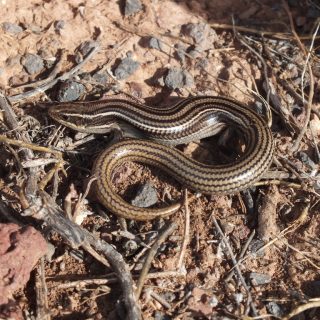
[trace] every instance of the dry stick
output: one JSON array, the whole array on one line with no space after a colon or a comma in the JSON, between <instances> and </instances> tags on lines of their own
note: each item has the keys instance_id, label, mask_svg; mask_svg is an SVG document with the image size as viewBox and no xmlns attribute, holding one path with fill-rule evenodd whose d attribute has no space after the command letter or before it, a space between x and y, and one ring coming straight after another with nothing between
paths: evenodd
<instances>
[{"instance_id":1,"label":"dry stick","mask_svg":"<svg viewBox=\"0 0 320 320\"><path fill-rule=\"evenodd\" d=\"M43 256L40 260L40 264L39 264L37 269L36 284L37 306L37 312L36 310L37 318L39 320L50 320L51 318L49 309L48 304L48 291L45 279L45 274L44 259Z\"/></svg>"},{"instance_id":2,"label":"dry stick","mask_svg":"<svg viewBox=\"0 0 320 320\"><path fill-rule=\"evenodd\" d=\"M7 98L0 92L0 106L4 113L4 118L8 128L14 132L18 139L21 138L25 142L30 144L31 139L26 131L21 131L19 128L18 121L16 120L16 116L9 103ZM26 183L25 190L27 194L31 196L35 196L37 189L37 178L38 172L37 168L31 168L27 171L29 171L29 178ZM22 153L25 159L26 160L34 158L33 152L29 149L22 149Z\"/></svg>"},{"instance_id":3,"label":"dry stick","mask_svg":"<svg viewBox=\"0 0 320 320\"><path fill-rule=\"evenodd\" d=\"M14 88L14 90L18 90L20 91L26 88L34 88L43 85L47 84L49 82L54 79L61 70L62 64L64 60L66 57L66 50L62 49L64 50L61 50L60 59L55 65L53 69L47 78L34 82L27 84L22 85Z\"/></svg>"},{"instance_id":4,"label":"dry stick","mask_svg":"<svg viewBox=\"0 0 320 320\"><path fill-rule=\"evenodd\" d=\"M44 92L55 85L58 81L62 81L66 80L72 75L76 73L82 68L84 64L88 62L97 51L100 45L96 44L87 55L79 64L74 67L69 71L60 76L45 84L41 85L33 90L28 91L24 93L15 95L8 98L11 103L21 101L27 99Z\"/></svg>"},{"instance_id":5,"label":"dry stick","mask_svg":"<svg viewBox=\"0 0 320 320\"><path fill-rule=\"evenodd\" d=\"M227 24L212 23L209 25L213 28L218 29L223 29L232 30L235 28L236 30L248 33L256 34L260 36L267 36L278 39L283 40L288 40L293 38L293 36L289 34L276 32L268 31L261 31L256 29L239 26L235 26ZM299 38L303 40L307 40L311 39L311 36L307 35L309 36L299 36ZM320 39L320 37L316 37L316 39Z\"/></svg>"},{"instance_id":6,"label":"dry stick","mask_svg":"<svg viewBox=\"0 0 320 320\"><path fill-rule=\"evenodd\" d=\"M308 70L308 71L310 78L310 85L308 101L306 105L306 119L304 124L296 140L291 148L291 152L296 152L298 149L301 141L307 129L308 124L309 124L312 106L312 104L314 93L314 78L312 68L310 64L308 58L305 63L306 63ZM306 57L307 59L307 53L304 46L295 30L293 19L288 5L286 1L282 0L282 3L285 10L289 18L290 26L291 30L298 45ZM311 50L313 48L310 48L310 52ZM314 34L315 38L316 34Z\"/></svg>"},{"instance_id":7,"label":"dry stick","mask_svg":"<svg viewBox=\"0 0 320 320\"><path fill-rule=\"evenodd\" d=\"M77 287L82 287L94 285L106 285L113 284L119 282L114 273L110 273L112 274L106 275L104 279L97 278L91 279L84 279L72 281L68 281L68 282L55 285L49 285L49 288L63 289L67 289ZM179 271L165 271L161 272L154 272L147 274L146 279L172 278L185 278L186 274ZM47 281L64 281L67 279L59 279L47 277ZM138 279L140 275L133 275L133 279Z\"/></svg>"},{"instance_id":8,"label":"dry stick","mask_svg":"<svg viewBox=\"0 0 320 320\"><path fill-rule=\"evenodd\" d=\"M162 232L154 243L149 251L148 256L147 256L143 267L141 271L139 279L137 285L136 294L136 298L139 299L147 275L151 265L151 263L158 250L160 246L171 233L177 228L176 224L169 221L164 227Z\"/></svg>"},{"instance_id":9,"label":"dry stick","mask_svg":"<svg viewBox=\"0 0 320 320\"><path fill-rule=\"evenodd\" d=\"M320 307L320 300L318 299L311 299L313 300L308 300L310 301L303 305L301 305L297 307L287 315L284 317L280 319L282 320L288 320L297 315L307 310L312 308L316 308Z\"/></svg>"},{"instance_id":10,"label":"dry stick","mask_svg":"<svg viewBox=\"0 0 320 320\"><path fill-rule=\"evenodd\" d=\"M24 211L24 216L31 216L36 219L43 221L60 235L71 247L76 248L82 247L98 258L98 254L94 251L102 252L108 261L107 266L110 264L119 280L123 293L123 298L127 313L127 320L136 320L141 319L141 312L136 301L133 288L134 286L132 278L128 267L120 253L119 253L109 244L93 236L93 235L65 217L63 212L46 192L40 191L42 203L39 203L39 198L37 198L35 202L32 202L30 207ZM105 259L99 255L99 261L106 264Z\"/></svg>"},{"instance_id":11,"label":"dry stick","mask_svg":"<svg viewBox=\"0 0 320 320\"><path fill-rule=\"evenodd\" d=\"M270 95L270 87L268 77L268 68L266 63L264 59L256 50L252 48L248 42L238 33L234 27L233 31L235 36L239 41L241 43L259 59L263 66L263 70L266 86L267 92L267 96L266 100L268 105L269 105ZM232 15L232 20L234 26L234 19ZM270 115L270 110L269 113Z\"/></svg>"},{"instance_id":12,"label":"dry stick","mask_svg":"<svg viewBox=\"0 0 320 320\"><path fill-rule=\"evenodd\" d=\"M257 311L255 305L254 305L250 290L246 283L244 277L243 279L242 273L240 269L239 264L236 259L232 249L228 241L214 216L212 216L213 221L216 228L221 237L224 244L228 251L230 256L236 272L246 292L247 292L248 304L250 304L254 316L257 316ZM247 315L249 311L247 308L246 313Z\"/></svg>"},{"instance_id":13,"label":"dry stick","mask_svg":"<svg viewBox=\"0 0 320 320\"><path fill-rule=\"evenodd\" d=\"M238 261L243 258L248 248L248 247L252 241L255 235L255 230L253 230L250 235L242 249L239 255L239 257L237 257ZM235 271L233 269L229 274L225 280L227 282L229 282L234 275Z\"/></svg>"},{"instance_id":14,"label":"dry stick","mask_svg":"<svg viewBox=\"0 0 320 320\"><path fill-rule=\"evenodd\" d=\"M187 189L185 189L184 192L184 198L185 218L185 223L183 239L182 243L182 247L180 253L178 262L177 266L177 270L179 270L181 271L184 258L187 246L189 244L190 238L189 233L190 235L190 211L189 209Z\"/></svg>"}]
</instances>

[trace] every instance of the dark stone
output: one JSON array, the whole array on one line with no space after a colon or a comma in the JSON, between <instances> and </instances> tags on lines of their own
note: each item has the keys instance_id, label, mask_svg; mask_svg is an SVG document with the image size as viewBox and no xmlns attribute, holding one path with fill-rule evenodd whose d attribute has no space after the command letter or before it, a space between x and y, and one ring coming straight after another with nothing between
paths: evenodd
<instances>
[{"instance_id":1,"label":"dark stone","mask_svg":"<svg viewBox=\"0 0 320 320\"><path fill-rule=\"evenodd\" d=\"M259 250L265 245L264 241L258 239L254 239L249 245L248 249L250 253L257 257L263 257L265 253L264 250L258 251Z\"/></svg>"},{"instance_id":2,"label":"dark stone","mask_svg":"<svg viewBox=\"0 0 320 320\"><path fill-rule=\"evenodd\" d=\"M23 59L22 63L28 74L32 75L38 73L44 68L44 64L43 59L39 56L35 54L27 54L23 57L22 61Z\"/></svg>"},{"instance_id":3,"label":"dark stone","mask_svg":"<svg viewBox=\"0 0 320 320\"><path fill-rule=\"evenodd\" d=\"M7 22L3 22L5 23L2 23L2 28L5 32L13 34L17 34L23 31L23 28L16 24L11 23Z\"/></svg>"},{"instance_id":4,"label":"dark stone","mask_svg":"<svg viewBox=\"0 0 320 320\"><path fill-rule=\"evenodd\" d=\"M57 94L57 100L60 102L73 101L78 99L85 90L85 87L81 84L77 82L69 80L70 81L62 82L61 84Z\"/></svg>"},{"instance_id":5,"label":"dark stone","mask_svg":"<svg viewBox=\"0 0 320 320\"><path fill-rule=\"evenodd\" d=\"M145 183L144 185L140 186L140 187L137 192L136 196L131 202L132 205L140 207L149 207L156 203L158 201L158 197L156 191L151 183Z\"/></svg>"},{"instance_id":6,"label":"dark stone","mask_svg":"<svg viewBox=\"0 0 320 320\"><path fill-rule=\"evenodd\" d=\"M131 75L139 68L140 64L140 63L136 61L129 57L127 57L122 60L116 68L114 72L115 77L119 80L123 80L127 78Z\"/></svg>"},{"instance_id":7,"label":"dark stone","mask_svg":"<svg viewBox=\"0 0 320 320\"><path fill-rule=\"evenodd\" d=\"M310 168L312 169L316 169L317 167L317 166L312 159L309 159L311 158L307 155L308 154L302 151L301 150L298 154L301 161Z\"/></svg>"},{"instance_id":8,"label":"dark stone","mask_svg":"<svg viewBox=\"0 0 320 320\"><path fill-rule=\"evenodd\" d=\"M269 313L270 313L276 317L281 318L284 316L284 312L278 304L272 301L272 302L267 303L266 307Z\"/></svg>"},{"instance_id":9,"label":"dark stone","mask_svg":"<svg viewBox=\"0 0 320 320\"><path fill-rule=\"evenodd\" d=\"M154 37L151 37L149 40L149 47L153 49L158 49L156 50L162 51L163 49L163 43L158 39Z\"/></svg>"},{"instance_id":10,"label":"dark stone","mask_svg":"<svg viewBox=\"0 0 320 320\"><path fill-rule=\"evenodd\" d=\"M171 70L170 68L164 80L164 84L170 89L177 89L185 87L189 87L193 85L193 77L186 70L182 70L177 68L172 68Z\"/></svg>"},{"instance_id":11,"label":"dark stone","mask_svg":"<svg viewBox=\"0 0 320 320\"><path fill-rule=\"evenodd\" d=\"M202 23L196 23L198 24L190 23L188 24L183 26L183 33L193 38L196 43L200 43L203 39L205 36L205 32L206 24Z\"/></svg>"},{"instance_id":12,"label":"dark stone","mask_svg":"<svg viewBox=\"0 0 320 320\"><path fill-rule=\"evenodd\" d=\"M96 82L100 84L105 85L107 84L109 79L109 75L105 72L96 72L92 77L92 79Z\"/></svg>"},{"instance_id":13,"label":"dark stone","mask_svg":"<svg viewBox=\"0 0 320 320\"><path fill-rule=\"evenodd\" d=\"M124 11L124 15L127 16L132 15L142 10L142 5L140 1L141 0L125 0Z\"/></svg>"},{"instance_id":14,"label":"dark stone","mask_svg":"<svg viewBox=\"0 0 320 320\"><path fill-rule=\"evenodd\" d=\"M251 272L249 276L249 277L251 281L254 286L264 285L270 283L271 281L271 276L266 274L259 273L253 272Z\"/></svg>"},{"instance_id":15,"label":"dark stone","mask_svg":"<svg viewBox=\"0 0 320 320\"><path fill-rule=\"evenodd\" d=\"M65 21L63 20L58 20L54 22L54 27L56 31L59 31L65 27Z\"/></svg>"}]
</instances>

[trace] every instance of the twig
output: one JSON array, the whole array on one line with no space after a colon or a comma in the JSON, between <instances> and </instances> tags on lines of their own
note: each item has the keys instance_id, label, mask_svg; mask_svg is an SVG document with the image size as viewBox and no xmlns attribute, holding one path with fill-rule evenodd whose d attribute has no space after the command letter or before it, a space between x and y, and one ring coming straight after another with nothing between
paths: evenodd
<instances>
[{"instance_id":1,"label":"twig","mask_svg":"<svg viewBox=\"0 0 320 320\"><path fill-rule=\"evenodd\" d=\"M37 319L40 320L50 320L51 318L49 309L48 304L48 291L45 279L44 257L40 258L40 263L37 268L36 286L37 304Z\"/></svg>"},{"instance_id":2,"label":"twig","mask_svg":"<svg viewBox=\"0 0 320 320\"><path fill-rule=\"evenodd\" d=\"M139 279L137 284L136 295L137 299L139 299L146 277L151 265L151 263L158 250L160 246L171 233L177 228L176 224L170 221L163 228L161 233L150 249L145 261L144 265L141 271Z\"/></svg>"},{"instance_id":3,"label":"twig","mask_svg":"<svg viewBox=\"0 0 320 320\"><path fill-rule=\"evenodd\" d=\"M29 208L24 211L24 216L31 216L36 219L43 220L48 226L52 228L66 241L74 248L82 247L92 253L97 257L96 251L102 252L111 266L119 280L122 290L124 303L127 313L127 319L134 320L141 319L141 312L136 301L133 288L134 288L133 281L128 267L124 261L123 258L112 246L105 242L96 238L90 233L65 217L62 211L55 203L49 195L43 191L38 192L42 198L32 199L34 201ZM99 256L100 261L105 264L105 260L103 257Z\"/></svg>"},{"instance_id":4,"label":"twig","mask_svg":"<svg viewBox=\"0 0 320 320\"><path fill-rule=\"evenodd\" d=\"M248 248L248 247L252 241L255 235L255 230L253 230L250 235L242 249L239 256L237 257L238 261L243 258ZM225 280L226 282L230 281L234 274L235 273L233 269L229 274Z\"/></svg>"},{"instance_id":5,"label":"twig","mask_svg":"<svg viewBox=\"0 0 320 320\"><path fill-rule=\"evenodd\" d=\"M83 65L87 63L97 51L99 47L97 43L87 55L79 64L74 67L69 71L47 83L41 85L33 90L28 91L24 93L15 95L8 98L11 103L21 101L35 96L44 92L55 85L58 81L63 81L69 79L71 75L72 75L78 72L83 66Z\"/></svg>"},{"instance_id":6,"label":"twig","mask_svg":"<svg viewBox=\"0 0 320 320\"><path fill-rule=\"evenodd\" d=\"M266 63L264 59L261 55L261 54L251 47L250 45L237 31L234 25L234 19L232 15L232 22L234 27L233 30L235 37L250 51L259 59L263 66L263 70L266 86L267 95L266 102L267 100L267 105L269 105L270 93L270 88L268 76L268 68ZM270 113L270 110L267 111Z\"/></svg>"},{"instance_id":7,"label":"twig","mask_svg":"<svg viewBox=\"0 0 320 320\"><path fill-rule=\"evenodd\" d=\"M60 59L55 65L51 72L46 79L42 79L28 84L26 84L16 87L12 88L15 90L19 90L21 92L23 89L28 88L34 88L38 86L44 85L46 84L55 78L60 71L63 62L66 57L66 50L62 49L64 50L61 50Z\"/></svg>"},{"instance_id":8,"label":"twig","mask_svg":"<svg viewBox=\"0 0 320 320\"><path fill-rule=\"evenodd\" d=\"M303 103L306 105L306 111L305 122L302 128L291 149L292 152L296 152L298 149L301 141L307 129L310 119L312 104L314 93L314 78L312 68L309 62L308 56L306 50L299 37L295 30L293 19L288 5L286 1L282 0L282 3L285 10L288 15L290 24L291 30L298 45L306 57L306 61L305 64L307 65L308 71L310 78L310 84L308 100L307 104ZM316 33L315 33L313 38L317 37L316 36ZM317 33L318 29L318 27L316 31ZM312 44L315 41L313 40ZM310 48L311 52L312 48ZM302 90L304 89L303 87Z\"/></svg>"},{"instance_id":9,"label":"twig","mask_svg":"<svg viewBox=\"0 0 320 320\"><path fill-rule=\"evenodd\" d=\"M242 26L235 26L227 24L213 23L211 23L210 26L215 29L223 29L232 30L235 28L236 30L248 33L256 34L260 36L265 36L274 38L282 40L286 40L293 39L293 36L288 33L284 33L268 31L261 31L256 29L244 27ZM307 40L311 39L311 36L307 35L305 36L298 36L303 40ZM320 39L320 35L319 37L316 37L316 39Z\"/></svg>"},{"instance_id":10,"label":"twig","mask_svg":"<svg viewBox=\"0 0 320 320\"><path fill-rule=\"evenodd\" d=\"M167 309L171 309L171 305L162 297L158 294L153 291L153 290L149 288L149 289L146 290L146 295L148 295L156 300L161 304Z\"/></svg>"},{"instance_id":11,"label":"twig","mask_svg":"<svg viewBox=\"0 0 320 320\"><path fill-rule=\"evenodd\" d=\"M187 189L185 189L184 192L184 198L185 218L185 223L183 239L180 253L178 262L177 267L178 270L181 270L185 254L186 249L188 244L189 244L190 238L189 233L190 235L190 211L189 209Z\"/></svg>"},{"instance_id":12,"label":"twig","mask_svg":"<svg viewBox=\"0 0 320 320\"><path fill-rule=\"evenodd\" d=\"M104 279L95 278L93 279L84 279L72 281L68 280L68 282L55 285L50 285L49 288L63 289L67 289L75 287L82 287L96 285L106 285L113 284L118 282L118 278L116 278L114 273L110 273L112 274L106 275ZM181 278L186 276L186 273L181 272L177 271L165 271L161 272L153 272L147 274L146 279L172 278ZM52 278L48 277L47 280L50 281L59 281L61 280L56 278ZM140 275L133 275L133 279L138 279ZM65 279L60 279L63 281L67 280Z\"/></svg>"},{"instance_id":13,"label":"twig","mask_svg":"<svg viewBox=\"0 0 320 320\"><path fill-rule=\"evenodd\" d=\"M309 300L306 304L301 305L297 307L287 315L280 320L288 320L297 315L307 310L312 308L316 308L320 307L320 299L311 299L313 300Z\"/></svg>"},{"instance_id":14,"label":"twig","mask_svg":"<svg viewBox=\"0 0 320 320\"><path fill-rule=\"evenodd\" d=\"M255 305L254 305L250 290L246 283L244 277L243 279L242 273L240 269L239 264L236 259L232 249L228 241L218 223L215 217L212 214L212 218L215 226L217 230L221 237L224 244L227 249L230 256L236 272L240 280L242 285L247 293L248 304L250 304L254 316L257 316L257 311ZM249 310L246 310L247 315Z\"/></svg>"}]
</instances>

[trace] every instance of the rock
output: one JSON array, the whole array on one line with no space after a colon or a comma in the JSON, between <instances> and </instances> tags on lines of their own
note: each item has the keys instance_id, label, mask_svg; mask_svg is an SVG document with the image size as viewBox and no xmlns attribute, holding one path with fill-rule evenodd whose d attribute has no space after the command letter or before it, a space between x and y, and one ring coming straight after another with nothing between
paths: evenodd
<instances>
[{"instance_id":1,"label":"rock","mask_svg":"<svg viewBox=\"0 0 320 320\"><path fill-rule=\"evenodd\" d=\"M164 47L163 49L163 43L158 39L154 37L151 37L149 40L149 47L153 49L156 49L160 51L163 51Z\"/></svg>"},{"instance_id":2,"label":"rock","mask_svg":"<svg viewBox=\"0 0 320 320\"><path fill-rule=\"evenodd\" d=\"M214 48L214 43L218 42L218 37L216 33L208 24L204 23L189 23L189 24L182 26L182 33L183 33L188 36L192 37L196 45L196 50L200 52L202 52L206 50Z\"/></svg>"},{"instance_id":3,"label":"rock","mask_svg":"<svg viewBox=\"0 0 320 320\"><path fill-rule=\"evenodd\" d=\"M270 283L271 281L271 276L266 274L259 273L253 272L251 272L249 276L249 277L251 281L254 286L264 285Z\"/></svg>"},{"instance_id":4,"label":"rock","mask_svg":"<svg viewBox=\"0 0 320 320\"><path fill-rule=\"evenodd\" d=\"M24 287L30 276L30 273L40 258L46 254L47 250L47 243L40 233L34 228L29 226L25 227L21 227L15 224L12 223L8 224L0 224L0 309L0 318L8 319L10 317L16 319L20 319L21 311L17 305L12 299L13 293L18 290Z\"/></svg>"},{"instance_id":5,"label":"rock","mask_svg":"<svg viewBox=\"0 0 320 320\"><path fill-rule=\"evenodd\" d=\"M14 24L9 22L5 22L3 23L2 24L2 28L5 32L13 34L17 34L23 31L23 28L16 24Z\"/></svg>"},{"instance_id":6,"label":"rock","mask_svg":"<svg viewBox=\"0 0 320 320\"><path fill-rule=\"evenodd\" d=\"M266 304L266 307L269 313L270 313L276 317L281 318L284 316L284 312L278 304L272 301Z\"/></svg>"},{"instance_id":7,"label":"rock","mask_svg":"<svg viewBox=\"0 0 320 320\"><path fill-rule=\"evenodd\" d=\"M60 32L60 30L61 30L65 27L65 23L66 24L64 20L58 20L54 22L54 25L55 31Z\"/></svg>"},{"instance_id":8,"label":"rock","mask_svg":"<svg viewBox=\"0 0 320 320\"><path fill-rule=\"evenodd\" d=\"M77 82L69 80L70 81L62 82L59 88L57 96L57 100L60 102L73 101L78 99L85 90L85 87L81 84Z\"/></svg>"},{"instance_id":9,"label":"rock","mask_svg":"<svg viewBox=\"0 0 320 320\"><path fill-rule=\"evenodd\" d=\"M44 68L44 64L43 60L39 55L33 54L26 54L22 59L22 63L28 74L32 75L38 73Z\"/></svg>"},{"instance_id":10,"label":"rock","mask_svg":"<svg viewBox=\"0 0 320 320\"><path fill-rule=\"evenodd\" d=\"M142 5L140 1L141 0L125 0L124 10L124 14L125 16L129 16L134 14L142 10Z\"/></svg>"},{"instance_id":11,"label":"rock","mask_svg":"<svg viewBox=\"0 0 320 320\"><path fill-rule=\"evenodd\" d=\"M310 160L310 158L305 152L301 151L299 152L298 153L299 157L302 162L311 169L312 169L312 170L317 168L317 166L311 158Z\"/></svg>"},{"instance_id":12,"label":"rock","mask_svg":"<svg viewBox=\"0 0 320 320\"><path fill-rule=\"evenodd\" d=\"M102 85L104 85L108 84L109 79L109 75L105 72L99 72L99 71L95 73L92 77L93 80L98 83Z\"/></svg>"},{"instance_id":13,"label":"rock","mask_svg":"<svg viewBox=\"0 0 320 320\"><path fill-rule=\"evenodd\" d=\"M264 241L257 239L253 239L251 243L249 245L248 249L251 254L255 257L263 257L265 253L265 250L257 251L259 250L265 245Z\"/></svg>"},{"instance_id":14,"label":"rock","mask_svg":"<svg viewBox=\"0 0 320 320\"><path fill-rule=\"evenodd\" d=\"M114 72L115 77L119 80L123 80L127 78L131 75L139 68L140 64L140 63L134 60L130 57L127 57L123 59L122 60L116 68Z\"/></svg>"},{"instance_id":15,"label":"rock","mask_svg":"<svg viewBox=\"0 0 320 320\"><path fill-rule=\"evenodd\" d=\"M189 72L188 71L176 68L171 68L173 69L169 69L167 74L164 79L164 83L166 87L173 90L178 89L185 87L191 87L193 84L193 78Z\"/></svg>"},{"instance_id":16,"label":"rock","mask_svg":"<svg viewBox=\"0 0 320 320\"><path fill-rule=\"evenodd\" d=\"M158 201L158 197L156 191L151 183L146 183L140 187L137 192L136 196L131 202L132 205L140 207L149 207L156 203Z\"/></svg>"}]
</instances>

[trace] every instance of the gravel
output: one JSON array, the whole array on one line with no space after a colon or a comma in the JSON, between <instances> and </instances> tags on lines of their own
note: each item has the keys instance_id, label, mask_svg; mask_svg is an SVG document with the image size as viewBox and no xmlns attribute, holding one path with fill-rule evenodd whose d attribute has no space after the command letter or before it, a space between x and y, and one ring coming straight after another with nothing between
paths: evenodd
<instances>
[{"instance_id":1,"label":"gravel","mask_svg":"<svg viewBox=\"0 0 320 320\"><path fill-rule=\"evenodd\" d=\"M22 59L22 63L28 74L32 75L35 74L39 73L44 67L44 63L42 58L38 55L34 54L29 54L28 52Z\"/></svg>"},{"instance_id":2,"label":"gravel","mask_svg":"<svg viewBox=\"0 0 320 320\"><path fill-rule=\"evenodd\" d=\"M149 40L149 47L153 49L156 49L160 51L163 51L164 47L163 48L163 43L158 39L154 37L151 37Z\"/></svg>"},{"instance_id":3,"label":"gravel","mask_svg":"<svg viewBox=\"0 0 320 320\"><path fill-rule=\"evenodd\" d=\"M142 10L142 5L140 1L141 0L125 0L124 10L124 14L125 16L129 16L134 14Z\"/></svg>"},{"instance_id":4,"label":"gravel","mask_svg":"<svg viewBox=\"0 0 320 320\"><path fill-rule=\"evenodd\" d=\"M58 91L57 96L57 100L60 102L64 102L77 100L85 90L85 87L80 83L74 81L68 80L70 81L62 82L61 84Z\"/></svg>"},{"instance_id":5,"label":"gravel","mask_svg":"<svg viewBox=\"0 0 320 320\"><path fill-rule=\"evenodd\" d=\"M119 80L123 80L127 78L131 75L139 68L140 64L140 63L134 60L130 57L125 57L127 58L122 59L118 66L115 68L114 73L115 77Z\"/></svg>"},{"instance_id":6,"label":"gravel","mask_svg":"<svg viewBox=\"0 0 320 320\"><path fill-rule=\"evenodd\" d=\"M23 31L23 28L16 24L14 24L9 22L5 22L3 23L2 24L2 28L5 32L13 34L17 34Z\"/></svg>"},{"instance_id":7,"label":"gravel","mask_svg":"<svg viewBox=\"0 0 320 320\"><path fill-rule=\"evenodd\" d=\"M156 203L158 199L157 193L154 187L151 183L145 183L144 185L140 186L140 187L137 192L136 196L131 202L132 205L140 207L149 207Z\"/></svg>"},{"instance_id":8,"label":"gravel","mask_svg":"<svg viewBox=\"0 0 320 320\"><path fill-rule=\"evenodd\" d=\"M255 272L251 272L249 276L249 277L251 281L254 286L258 286L267 284L271 282L271 276L266 274L258 273Z\"/></svg>"},{"instance_id":9,"label":"gravel","mask_svg":"<svg viewBox=\"0 0 320 320\"><path fill-rule=\"evenodd\" d=\"M170 69L169 69L167 74L164 79L164 83L166 87L173 90L178 89L185 87L190 87L194 84L193 78L189 72L188 71L176 68L172 68Z\"/></svg>"}]
</instances>

